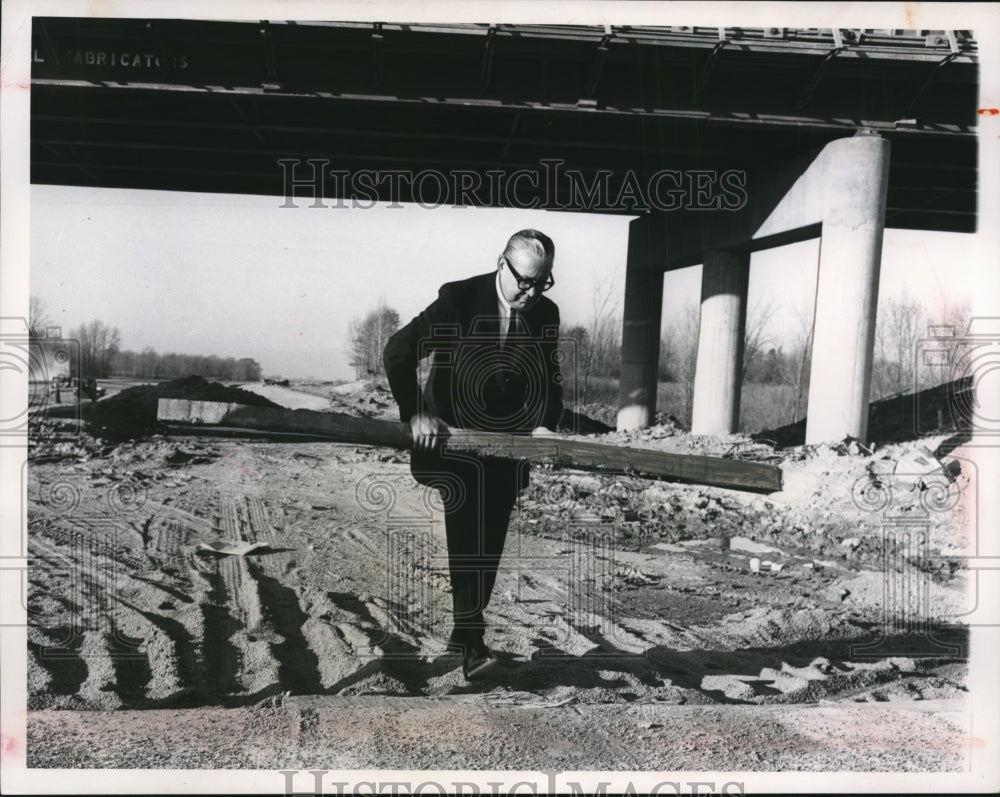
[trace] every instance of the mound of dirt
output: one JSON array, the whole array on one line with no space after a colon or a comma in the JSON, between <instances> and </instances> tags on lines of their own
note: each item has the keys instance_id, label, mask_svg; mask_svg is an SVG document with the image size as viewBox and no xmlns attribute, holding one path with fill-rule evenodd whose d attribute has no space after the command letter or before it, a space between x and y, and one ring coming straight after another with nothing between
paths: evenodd
<instances>
[{"instance_id":1,"label":"mound of dirt","mask_svg":"<svg viewBox=\"0 0 1000 797\"><path fill-rule=\"evenodd\" d=\"M141 438L160 430L156 419L158 399L166 398L225 402L264 407L278 407L276 403L255 393L214 382L209 382L198 374L158 384L142 385L126 389L112 397L95 405L90 420L90 433L108 440L119 441Z\"/></svg>"},{"instance_id":2,"label":"mound of dirt","mask_svg":"<svg viewBox=\"0 0 1000 797\"><path fill-rule=\"evenodd\" d=\"M914 393L896 395L869 403L868 441L879 445L910 441L928 433L949 432L967 433L971 431L970 412L965 411L973 399L971 376ZM756 440L772 441L780 448L788 448L804 444L807 418L773 430L766 430L751 436Z\"/></svg>"}]
</instances>

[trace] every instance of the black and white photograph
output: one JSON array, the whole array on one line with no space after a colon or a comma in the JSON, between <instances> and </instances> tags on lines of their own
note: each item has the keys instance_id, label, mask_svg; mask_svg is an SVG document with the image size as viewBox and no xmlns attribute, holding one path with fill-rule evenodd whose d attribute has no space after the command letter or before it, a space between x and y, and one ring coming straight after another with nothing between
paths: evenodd
<instances>
[{"instance_id":1,"label":"black and white photograph","mask_svg":"<svg viewBox=\"0 0 1000 797\"><path fill-rule=\"evenodd\" d=\"M0 546L1 781L3 793L521 794L995 791L1000 785L1000 716L995 663L1000 624L1000 317L997 220L1000 216L1000 8L990 4L571 2L56 3L4 0L2 29L0 267Z\"/></svg>"}]
</instances>

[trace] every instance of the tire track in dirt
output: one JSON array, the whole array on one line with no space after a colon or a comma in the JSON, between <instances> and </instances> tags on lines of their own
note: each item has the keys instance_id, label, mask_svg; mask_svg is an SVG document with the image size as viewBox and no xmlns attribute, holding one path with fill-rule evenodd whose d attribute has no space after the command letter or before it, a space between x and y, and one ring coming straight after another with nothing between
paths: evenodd
<instances>
[{"instance_id":1,"label":"tire track in dirt","mask_svg":"<svg viewBox=\"0 0 1000 797\"><path fill-rule=\"evenodd\" d=\"M87 666L80 654L82 636L69 627L59 626L43 629L33 627L29 629L28 649L29 653L29 682L36 681L47 696L72 697L78 694L87 676ZM41 695L33 693L29 697L29 704L36 703L41 707L48 702Z\"/></svg>"},{"instance_id":2,"label":"tire track in dirt","mask_svg":"<svg viewBox=\"0 0 1000 797\"><path fill-rule=\"evenodd\" d=\"M419 649L409 640L392 631L403 613L400 607L380 598L361 597L347 593L328 592L325 597L332 610L323 616L343 618L331 628L340 639L339 647L346 655L336 657L335 668L340 676L327 685L327 691L336 694L361 694L370 693L408 695L426 695L427 675L418 665Z\"/></svg>"},{"instance_id":3,"label":"tire track in dirt","mask_svg":"<svg viewBox=\"0 0 1000 797\"><path fill-rule=\"evenodd\" d=\"M200 613L187 611L185 622L166 616L162 610L149 611L120 598L120 603L144 621L144 647L149 661L155 663L145 696L147 701L158 706L195 702L206 697L204 666L200 655L201 625L197 622L198 629L193 634L191 629L192 619L201 621Z\"/></svg>"},{"instance_id":4,"label":"tire track in dirt","mask_svg":"<svg viewBox=\"0 0 1000 797\"><path fill-rule=\"evenodd\" d=\"M269 623L279 639L271 643L271 651L279 663L279 681L282 691L298 694L318 694L322 688L317 655L310 646L302 630L308 617L295 590L285 585L282 579L292 561L289 554L278 553L260 556L247 561L248 573L257 580L261 601L262 621ZM248 542L264 542L277 549L281 547L278 533L271 522L266 505L258 496L246 495L237 505L245 524L243 531Z\"/></svg>"},{"instance_id":5,"label":"tire track in dirt","mask_svg":"<svg viewBox=\"0 0 1000 797\"><path fill-rule=\"evenodd\" d=\"M203 632L195 641L199 649L204 677L203 683L206 694L218 700L231 693L238 693L240 689L237 679L241 664L237 649L230 638L242 627L228 611L227 604L229 597L223 585L221 576L209 564L194 567L192 572L197 574L195 581L202 595L199 607Z\"/></svg>"},{"instance_id":6,"label":"tire track in dirt","mask_svg":"<svg viewBox=\"0 0 1000 797\"><path fill-rule=\"evenodd\" d=\"M184 523L186 528L209 534L214 528L212 520L185 508L175 499L166 499L161 501L147 496L144 506L157 513L170 517L179 523Z\"/></svg>"},{"instance_id":7,"label":"tire track in dirt","mask_svg":"<svg viewBox=\"0 0 1000 797\"><path fill-rule=\"evenodd\" d=\"M427 628L421 613L424 609L425 591L411 589L414 583L424 583L426 579L392 567L392 542L409 536L381 533L382 513L393 506L392 501L374 508L359 502L351 474L345 478L342 470L333 469L328 481L316 482L324 486L323 510L332 499L339 511L334 535L326 537L322 546L330 569L330 583L363 583L362 589L345 591L325 590L320 586L309 589L301 596L301 607L307 616L302 626L303 636L316 656L321 689L326 692L358 689L403 694L422 694L424 679L416 675L415 660L427 636ZM409 557L401 556L398 563L409 568ZM379 474L376 480L380 486L386 477Z\"/></svg>"},{"instance_id":8,"label":"tire track in dirt","mask_svg":"<svg viewBox=\"0 0 1000 797\"><path fill-rule=\"evenodd\" d=\"M404 607L377 597L360 597L351 593L328 591L313 596L304 608L306 616L302 626L303 636L316 656L319 682L314 693L335 693L354 687L361 682L373 679L394 694L424 694L425 678L415 666L420 651L418 643L419 635L407 625L407 613Z\"/></svg>"},{"instance_id":9,"label":"tire track in dirt","mask_svg":"<svg viewBox=\"0 0 1000 797\"><path fill-rule=\"evenodd\" d=\"M61 529L56 540L44 538L37 534L31 537L28 544L29 553L40 561L46 562L55 570L68 576L69 585L65 599L69 617L63 618L73 629L95 629L110 616L111 602L107 583L115 577L114 559L101 555L112 550L108 544L88 538L85 527L83 531Z\"/></svg>"},{"instance_id":10,"label":"tire track in dirt","mask_svg":"<svg viewBox=\"0 0 1000 797\"><path fill-rule=\"evenodd\" d=\"M250 571L246 558L238 556L219 556L194 563L207 589L200 606L203 618L202 659L205 665L206 681L210 692L220 695L259 696L277 692L279 680L279 664L271 653L268 640L260 638L272 636L264 623L258 581ZM216 530L226 539L254 542L232 494L216 493Z\"/></svg>"},{"instance_id":11,"label":"tire track in dirt","mask_svg":"<svg viewBox=\"0 0 1000 797\"><path fill-rule=\"evenodd\" d=\"M144 521L144 525L149 531L149 543L146 548L148 554L155 563L158 570L182 577L186 568L185 553L191 528L176 517L172 517L168 512L163 514L167 516L152 514Z\"/></svg>"},{"instance_id":12,"label":"tire track in dirt","mask_svg":"<svg viewBox=\"0 0 1000 797\"><path fill-rule=\"evenodd\" d=\"M314 694L321 692L323 685L317 658L303 629L309 617L295 590L287 586L282 579L286 570L293 564L289 553L281 551L280 540L268 517L267 509L260 497L235 493L218 493L217 529L223 538L255 543L266 543L277 551L248 557L222 556L197 565L197 571L209 588L201 607L204 619L203 660L215 692L222 695L256 698L279 693Z\"/></svg>"},{"instance_id":13,"label":"tire track in dirt","mask_svg":"<svg viewBox=\"0 0 1000 797\"><path fill-rule=\"evenodd\" d=\"M124 704L117 692L116 673L112 656L112 650L107 635L99 630L86 630L83 635L80 650L81 657L86 663L87 675L78 692L79 696L93 706L99 706L103 709L112 709L121 708Z\"/></svg>"},{"instance_id":14,"label":"tire track in dirt","mask_svg":"<svg viewBox=\"0 0 1000 797\"><path fill-rule=\"evenodd\" d=\"M114 681L112 687L124 707L148 705L151 698L173 695L180 690L174 664L175 655L173 644L155 627L143 621L133 612L129 612L121 626L112 623L105 636L104 641L114 669ZM153 680L155 672L149 659L158 660L164 653L171 666L156 669L156 685ZM124 629L129 626L132 633L142 633L146 636L133 636Z\"/></svg>"},{"instance_id":15,"label":"tire track in dirt","mask_svg":"<svg viewBox=\"0 0 1000 797\"><path fill-rule=\"evenodd\" d=\"M360 624L361 620L352 613L343 610L336 599L336 593L330 592L322 595L314 595L304 603L303 609L306 617L300 629L304 640L317 659L317 675L319 682L318 694L330 692L334 685L342 681L358 668L358 662L373 658L375 653L366 634Z\"/></svg>"},{"instance_id":16,"label":"tire track in dirt","mask_svg":"<svg viewBox=\"0 0 1000 797\"><path fill-rule=\"evenodd\" d=\"M322 682L318 664L318 656L311 647L302 628L310 617L301 607L295 591L287 587L277 578L267 575L262 567L249 563L249 571L256 577L263 603L264 615L281 640L270 643L270 650L279 663L278 678L281 690L295 694L321 694Z\"/></svg>"},{"instance_id":17,"label":"tire track in dirt","mask_svg":"<svg viewBox=\"0 0 1000 797\"><path fill-rule=\"evenodd\" d=\"M333 688L343 694L355 694L359 691L386 694L427 695L433 678L440 675L441 665L429 667L426 659L440 655L451 627L450 582L447 573L447 555L443 538L443 518L437 518L441 538L434 536L433 515L428 514L427 496L411 484L409 473L380 474L378 483L388 485L392 499L376 511L361 504L356 523L342 537L349 546L345 557L369 563L367 590L356 595L332 593L341 610L355 613L354 627L365 634L367 644L377 658L366 662L345 681L340 681ZM446 669L457 670L460 661L455 660L446 665Z\"/></svg>"},{"instance_id":18,"label":"tire track in dirt","mask_svg":"<svg viewBox=\"0 0 1000 797\"><path fill-rule=\"evenodd\" d=\"M87 634L94 635L95 602L101 600L94 593L96 580L88 577L79 550L84 536L54 524L36 522L28 539L28 551L33 560L32 581L29 585L29 603L38 591L36 580L43 571L66 580L60 602L61 610L56 618L49 612L46 621L59 623L42 627L35 623L29 624L29 680L44 682L44 695L32 695L34 701L44 705L53 699L60 702L69 696L72 702L86 698L84 687L93 677L88 659L94 652L93 637L84 645ZM39 670L48 677L38 676Z\"/></svg>"},{"instance_id":19,"label":"tire track in dirt","mask_svg":"<svg viewBox=\"0 0 1000 797\"><path fill-rule=\"evenodd\" d=\"M263 502L258 496L215 493L214 522L198 514L145 497L140 510L109 517L104 492L84 483L79 491L80 505L72 518L40 507L45 523L33 523L32 543L35 556L46 556L47 570L71 570L74 581L68 597L60 596L67 616L105 622L105 628L89 628L56 659L44 655L52 640L35 641L31 654L37 679L51 695L77 693L84 701L105 708L162 705L184 701L245 702L282 691L315 695L377 656L371 640L383 641L382 625L402 626L397 609L370 602L367 621L353 612L317 634L310 605L282 580L294 563L289 553L207 559L188 550L192 534L267 543L280 550L280 541ZM377 554L377 545L360 532L351 538L369 557ZM338 662L334 672L321 673L318 652L329 659L331 641Z\"/></svg>"},{"instance_id":20,"label":"tire track in dirt","mask_svg":"<svg viewBox=\"0 0 1000 797\"><path fill-rule=\"evenodd\" d=\"M88 642L84 666L89 668L94 657L98 669L105 658L111 661L116 677L115 688L103 687L98 691L114 691L124 707L143 706L172 699L184 691L193 673L189 651L184 649L184 638L190 635L181 627L172 629L166 617L162 623L150 621L164 608L156 585L135 577L121 568L118 561L75 544L68 555L60 547L36 533L29 541L29 548L35 556L54 567L71 569L74 585L73 596L65 605L75 634L103 634L104 645ZM61 642L59 651L41 651L40 666L55 670L73 666L62 648L73 649ZM185 664L185 673L178 672L178 661ZM149 609L144 612L139 603L144 603Z\"/></svg>"},{"instance_id":21,"label":"tire track in dirt","mask_svg":"<svg viewBox=\"0 0 1000 797\"><path fill-rule=\"evenodd\" d=\"M204 639L204 619L198 608L207 592L191 575L189 540L192 533L205 533L212 528L210 520L175 505L153 499L146 494L139 508L126 514L133 528L146 530L144 552L148 559L143 569L130 568L118 575L117 603L122 632L143 641L142 649L153 666L144 695L145 705L163 705L189 701L194 697L205 694L204 663L195 640Z\"/></svg>"}]
</instances>

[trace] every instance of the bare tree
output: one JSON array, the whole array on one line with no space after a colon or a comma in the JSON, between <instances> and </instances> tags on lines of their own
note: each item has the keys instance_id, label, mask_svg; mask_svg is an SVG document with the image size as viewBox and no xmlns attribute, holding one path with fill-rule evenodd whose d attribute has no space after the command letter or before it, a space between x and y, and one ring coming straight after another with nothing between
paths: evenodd
<instances>
[{"instance_id":1,"label":"bare tree","mask_svg":"<svg viewBox=\"0 0 1000 797\"><path fill-rule=\"evenodd\" d=\"M668 378L681 384L684 392L684 402L683 417L690 418L693 407L693 393L700 325L700 305L692 300L687 302L665 327L661 335L659 375L661 379ZM771 345L770 322L775 310L775 300L757 300L749 310L745 326L743 366L741 376L745 380L762 359Z\"/></svg>"},{"instance_id":2,"label":"bare tree","mask_svg":"<svg viewBox=\"0 0 1000 797\"><path fill-rule=\"evenodd\" d=\"M661 373L669 373L682 382L693 382L697 351L700 317L698 304L689 301L678 315L665 329L661 337ZM774 313L776 304L773 298L757 300L748 312L745 326L742 377L746 378L771 344L770 321Z\"/></svg>"},{"instance_id":3,"label":"bare tree","mask_svg":"<svg viewBox=\"0 0 1000 797\"><path fill-rule=\"evenodd\" d=\"M689 300L668 324L661 338L661 357L669 358L664 362L661 358L661 369L666 368L683 387L685 399L684 417L690 418L693 400L693 390L697 351L699 323L700 316L698 303Z\"/></svg>"},{"instance_id":4,"label":"bare tree","mask_svg":"<svg viewBox=\"0 0 1000 797\"><path fill-rule=\"evenodd\" d=\"M592 373L599 376L618 377L620 372L620 338L621 320L616 315L617 304L610 276L602 282L595 282L592 297L592 314L588 330L590 359L586 375Z\"/></svg>"},{"instance_id":5,"label":"bare tree","mask_svg":"<svg viewBox=\"0 0 1000 797\"><path fill-rule=\"evenodd\" d=\"M745 382L747 375L754 367L772 341L769 331L769 323L775 311L776 303L773 297L762 298L758 297L747 313L745 326L743 362L741 376Z\"/></svg>"},{"instance_id":6,"label":"bare tree","mask_svg":"<svg viewBox=\"0 0 1000 797\"><path fill-rule=\"evenodd\" d=\"M608 278L602 282L595 281L592 296L591 317L586 325L578 325L565 329L562 334L562 346L567 352L565 370L573 372L571 381L575 383L577 402L584 404L588 403L591 377L619 378L621 368L621 319L615 312L617 308L612 280Z\"/></svg>"},{"instance_id":7,"label":"bare tree","mask_svg":"<svg viewBox=\"0 0 1000 797\"><path fill-rule=\"evenodd\" d=\"M785 377L793 388L792 406L788 408L791 420L797 420L805 414L805 404L809 383L809 367L811 362L814 320L812 308L797 312L798 327L791 352L788 356L790 366Z\"/></svg>"},{"instance_id":8,"label":"bare tree","mask_svg":"<svg viewBox=\"0 0 1000 797\"><path fill-rule=\"evenodd\" d=\"M73 336L78 341L80 360L76 368L76 375L83 378L105 378L110 375L111 361L120 348L120 334L117 328L107 326L99 320L93 320L87 324L83 324L74 331Z\"/></svg>"},{"instance_id":9,"label":"bare tree","mask_svg":"<svg viewBox=\"0 0 1000 797\"><path fill-rule=\"evenodd\" d=\"M137 375L142 378L151 378L157 375L156 371L158 355L152 347L147 346L138 354L138 368L139 372Z\"/></svg>"},{"instance_id":10,"label":"bare tree","mask_svg":"<svg viewBox=\"0 0 1000 797\"><path fill-rule=\"evenodd\" d=\"M875 338L875 347L872 380L872 398L879 398L889 395L917 390L915 362L918 343L927 333L927 313L921 304L904 293L901 297L886 300L878 315Z\"/></svg>"},{"instance_id":11,"label":"bare tree","mask_svg":"<svg viewBox=\"0 0 1000 797\"><path fill-rule=\"evenodd\" d=\"M33 339L41 339L46 337L47 328L51 325L52 321L49 315L44 301L37 295L29 296L28 325L29 337Z\"/></svg>"},{"instance_id":12,"label":"bare tree","mask_svg":"<svg viewBox=\"0 0 1000 797\"><path fill-rule=\"evenodd\" d=\"M658 380L662 382L674 382L679 381L678 362L678 332L675 325L671 324L661 332L658 366Z\"/></svg>"},{"instance_id":13,"label":"bare tree","mask_svg":"<svg viewBox=\"0 0 1000 797\"><path fill-rule=\"evenodd\" d=\"M964 338L969 329L971 310L968 304L960 301L955 302L945 300L939 306L925 314L926 326L920 335L934 341L928 345L932 349L941 349L943 340ZM914 389L922 390L960 377L965 369L961 366L956 370L951 358L926 358L927 347L921 346L918 340L913 358L914 376Z\"/></svg>"},{"instance_id":14,"label":"bare tree","mask_svg":"<svg viewBox=\"0 0 1000 797\"><path fill-rule=\"evenodd\" d=\"M386 305L382 298L375 309L369 312L362 318L355 318L350 323L348 331L350 345L351 363L355 368L357 378L373 378L385 372L382 361L383 350L390 336L399 329L400 321L398 312Z\"/></svg>"},{"instance_id":15,"label":"bare tree","mask_svg":"<svg viewBox=\"0 0 1000 797\"><path fill-rule=\"evenodd\" d=\"M951 302L947 301L943 305L940 314L940 320L935 323L951 327L951 328L956 337L964 335L968 330L969 324L971 317L971 309L968 303L964 301Z\"/></svg>"},{"instance_id":16,"label":"bare tree","mask_svg":"<svg viewBox=\"0 0 1000 797\"><path fill-rule=\"evenodd\" d=\"M585 404L587 399L587 378L591 361L590 342L588 329L582 325L575 325L561 329L559 345L562 353L562 375L564 380L564 398L571 404Z\"/></svg>"}]
</instances>

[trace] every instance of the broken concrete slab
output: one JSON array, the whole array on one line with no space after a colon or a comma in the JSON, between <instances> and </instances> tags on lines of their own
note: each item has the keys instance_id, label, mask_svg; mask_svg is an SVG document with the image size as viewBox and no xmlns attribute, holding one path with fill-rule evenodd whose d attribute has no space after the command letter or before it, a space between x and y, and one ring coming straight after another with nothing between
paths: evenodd
<instances>
[{"instance_id":1,"label":"broken concrete slab","mask_svg":"<svg viewBox=\"0 0 1000 797\"><path fill-rule=\"evenodd\" d=\"M914 448L905 450L896 460L893 470L893 483L911 490L917 487L925 487L930 480L943 478L949 482L955 479L951 471L924 446L915 446Z\"/></svg>"},{"instance_id":2,"label":"broken concrete slab","mask_svg":"<svg viewBox=\"0 0 1000 797\"><path fill-rule=\"evenodd\" d=\"M219 424L227 414L242 405L232 402L222 402L176 399L160 399L158 403L157 419L167 421L191 424Z\"/></svg>"}]
</instances>

